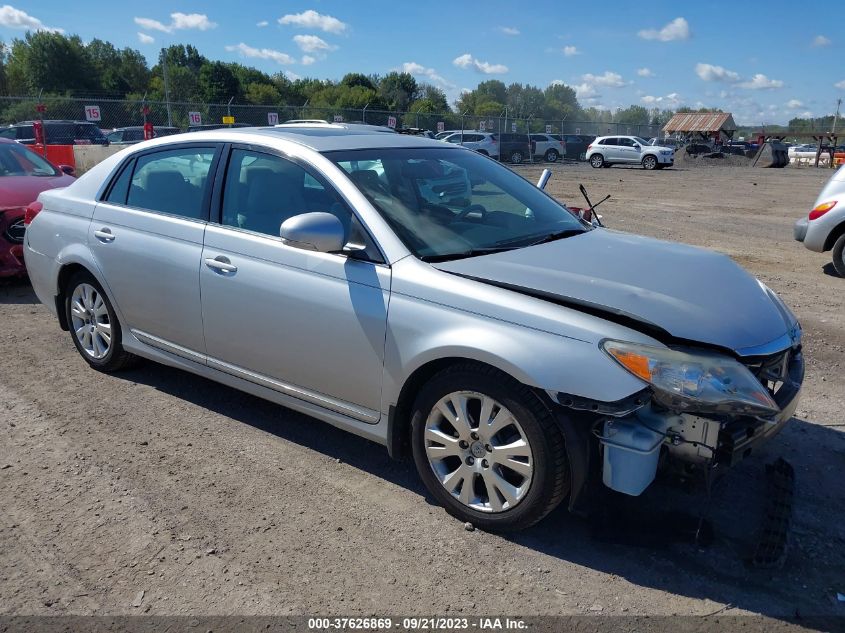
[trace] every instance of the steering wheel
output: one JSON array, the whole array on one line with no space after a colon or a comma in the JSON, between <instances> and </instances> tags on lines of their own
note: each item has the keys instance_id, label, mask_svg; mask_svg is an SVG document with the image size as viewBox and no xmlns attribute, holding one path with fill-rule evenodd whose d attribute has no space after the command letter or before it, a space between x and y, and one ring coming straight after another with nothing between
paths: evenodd
<instances>
[{"instance_id":1,"label":"steering wheel","mask_svg":"<svg viewBox=\"0 0 845 633\"><path fill-rule=\"evenodd\" d=\"M461 221L467 218L471 213L476 212L480 212L482 220L488 213L485 207L479 204L471 204L456 215L453 221Z\"/></svg>"}]
</instances>

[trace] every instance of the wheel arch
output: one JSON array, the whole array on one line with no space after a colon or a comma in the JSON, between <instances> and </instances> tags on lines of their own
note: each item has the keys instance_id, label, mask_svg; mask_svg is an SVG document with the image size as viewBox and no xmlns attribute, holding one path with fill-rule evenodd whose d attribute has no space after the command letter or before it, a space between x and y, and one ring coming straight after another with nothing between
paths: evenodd
<instances>
[{"instance_id":1,"label":"wheel arch","mask_svg":"<svg viewBox=\"0 0 845 633\"><path fill-rule=\"evenodd\" d=\"M66 285L73 275L82 271L92 275L102 288L119 318L123 322L123 317L117 304L108 286L100 274L96 266L77 257L71 256L60 262L56 277L55 305L60 326L66 332L69 328L64 307Z\"/></svg>"},{"instance_id":2,"label":"wheel arch","mask_svg":"<svg viewBox=\"0 0 845 633\"><path fill-rule=\"evenodd\" d=\"M823 251L827 251L831 250L836 242L845 232L845 219L835 227L830 232L824 243Z\"/></svg>"}]
</instances>

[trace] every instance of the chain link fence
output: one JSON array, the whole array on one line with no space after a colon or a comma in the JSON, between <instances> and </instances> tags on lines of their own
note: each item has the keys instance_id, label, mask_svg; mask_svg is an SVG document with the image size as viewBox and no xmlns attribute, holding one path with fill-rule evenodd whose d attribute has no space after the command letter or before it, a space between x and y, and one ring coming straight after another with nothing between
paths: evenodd
<instances>
[{"instance_id":1,"label":"chain link fence","mask_svg":"<svg viewBox=\"0 0 845 633\"><path fill-rule=\"evenodd\" d=\"M541 133L587 135L597 136L619 134L648 138L662 135L660 126L588 121L577 121L469 115L453 113L396 112L359 108L326 108L305 104L301 106L219 104L57 97L45 97L39 101L37 97L0 97L0 122L4 125L37 118L93 121L104 130L120 127L139 126L148 120L155 126L175 127L185 130L190 126L209 124L222 124L224 115L234 117L235 122L259 126L280 123L293 119L317 119L329 121L359 122L402 128L417 128L437 132L442 130L480 130L498 133ZM43 106L43 112L39 112L39 104Z\"/></svg>"}]
</instances>

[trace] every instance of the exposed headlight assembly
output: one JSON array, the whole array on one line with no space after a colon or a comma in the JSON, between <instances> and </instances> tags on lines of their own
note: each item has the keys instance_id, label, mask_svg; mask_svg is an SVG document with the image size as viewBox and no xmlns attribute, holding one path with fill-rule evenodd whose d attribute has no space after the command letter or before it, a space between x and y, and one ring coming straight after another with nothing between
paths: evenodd
<instances>
[{"instance_id":1,"label":"exposed headlight assembly","mask_svg":"<svg viewBox=\"0 0 845 633\"><path fill-rule=\"evenodd\" d=\"M764 386L745 366L733 359L719 354L703 352L692 353L638 344L605 339L600 345L605 352L629 372L653 386L655 400L671 410L710 413L742 414L767 417L777 414L780 409Z\"/></svg>"}]
</instances>

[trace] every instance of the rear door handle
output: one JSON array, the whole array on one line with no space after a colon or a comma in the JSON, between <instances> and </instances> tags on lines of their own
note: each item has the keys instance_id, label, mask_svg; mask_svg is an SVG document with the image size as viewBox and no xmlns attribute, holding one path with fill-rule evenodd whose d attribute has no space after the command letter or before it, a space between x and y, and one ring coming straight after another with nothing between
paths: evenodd
<instances>
[{"instance_id":1,"label":"rear door handle","mask_svg":"<svg viewBox=\"0 0 845 633\"><path fill-rule=\"evenodd\" d=\"M102 242L106 243L114 241L115 237L109 228L105 227L101 229L94 231L94 236Z\"/></svg>"},{"instance_id":2,"label":"rear door handle","mask_svg":"<svg viewBox=\"0 0 845 633\"><path fill-rule=\"evenodd\" d=\"M218 256L215 258L206 258L205 263L208 267L220 273L234 273L238 270L237 266L233 265L228 258L222 256Z\"/></svg>"}]
</instances>

